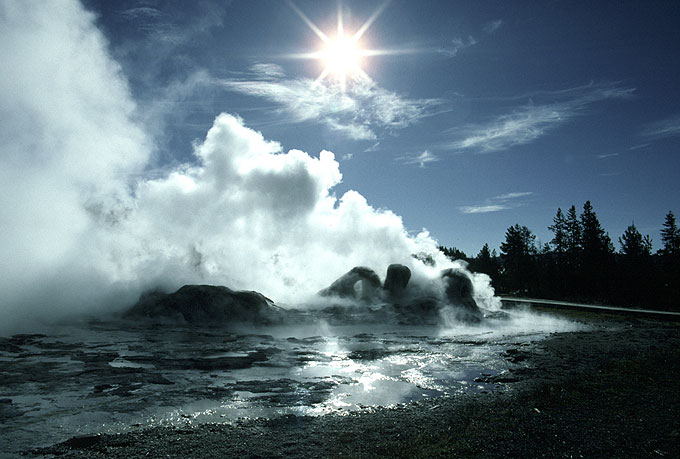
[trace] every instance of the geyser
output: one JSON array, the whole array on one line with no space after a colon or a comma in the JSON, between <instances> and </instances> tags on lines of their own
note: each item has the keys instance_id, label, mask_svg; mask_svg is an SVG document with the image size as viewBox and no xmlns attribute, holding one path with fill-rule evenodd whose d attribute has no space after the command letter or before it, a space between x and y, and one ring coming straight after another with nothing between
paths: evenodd
<instances>
[{"instance_id":1,"label":"geyser","mask_svg":"<svg viewBox=\"0 0 680 459\"><path fill-rule=\"evenodd\" d=\"M443 269L463 271L473 284L473 298L481 307L498 308L487 276L467 273L462 265L447 259L425 229L414 237L407 232L400 217L388 210L374 209L359 192L351 190L338 198L332 190L343 178L332 152L322 151L315 157L297 149L284 152L281 146L244 125L238 115L218 114L203 141L196 144L191 162L153 168L153 137L144 128L120 66L113 60L91 14L75 1L60 4L16 2L0 17L0 50L4 65L0 77L0 220L4 223L0 247L0 314L3 318L0 333L18 330L29 319L51 320L69 315L117 310L131 305L141 293L159 287L170 292L186 284L225 285L237 290L255 290L285 306L304 303L351 266L384 267L400 259L411 272L410 284L429 287ZM426 266L411 254L427 254L436 266ZM390 280L389 292L399 290Z\"/></svg>"}]
</instances>

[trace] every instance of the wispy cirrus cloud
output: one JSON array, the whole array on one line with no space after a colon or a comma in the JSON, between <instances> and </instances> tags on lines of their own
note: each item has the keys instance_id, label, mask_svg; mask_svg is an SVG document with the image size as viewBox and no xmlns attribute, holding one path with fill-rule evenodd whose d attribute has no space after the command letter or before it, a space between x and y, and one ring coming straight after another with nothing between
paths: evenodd
<instances>
[{"instance_id":1,"label":"wispy cirrus cloud","mask_svg":"<svg viewBox=\"0 0 680 459\"><path fill-rule=\"evenodd\" d=\"M407 155L401 156L396 158L396 161L400 162L407 165L416 165L421 168L425 168L428 163L436 162L440 160L440 158L430 152L431 151L426 150L421 153L412 155Z\"/></svg>"},{"instance_id":2,"label":"wispy cirrus cloud","mask_svg":"<svg viewBox=\"0 0 680 459\"><path fill-rule=\"evenodd\" d=\"M150 6L139 6L118 11L117 15L124 21L131 23L141 32L157 43L162 43L166 45L177 45L185 43L198 33L210 28L221 25L224 13L223 6L202 3L195 8L192 14L187 15L185 10L180 9L176 5L166 4L161 4L158 8Z\"/></svg>"},{"instance_id":3,"label":"wispy cirrus cloud","mask_svg":"<svg viewBox=\"0 0 680 459\"><path fill-rule=\"evenodd\" d=\"M642 135L651 139L659 139L680 136L680 115L675 115L675 116L651 123L646 126L643 130Z\"/></svg>"},{"instance_id":4,"label":"wispy cirrus cloud","mask_svg":"<svg viewBox=\"0 0 680 459\"><path fill-rule=\"evenodd\" d=\"M377 130L393 130L402 129L416 123L423 118L436 114L443 101L439 99L413 99L405 98L396 93L383 89L367 78L357 79L343 91L340 85L303 78L286 78L281 67L270 64L258 64L250 68L250 73L246 78L217 80L219 84L228 90L264 99L277 105L276 113L291 122L301 122L314 121L323 123L329 128L355 140L374 140L378 138Z\"/></svg>"},{"instance_id":5,"label":"wispy cirrus cloud","mask_svg":"<svg viewBox=\"0 0 680 459\"><path fill-rule=\"evenodd\" d=\"M520 98L529 98L532 103L517 107L509 113L499 115L484 123L475 124L449 129L447 133L455 138L444 147L454 150L472 150L482 153L487 153L509 149L515 146L530 143L577 116L583 115L589 105L609 99L623 99L632 97L635 88L623 87L617 84L605 84L590 85L557 91L542 91L524 95Z\"/></svg>"},{"instance_id":6,"label":"wispy cirrus cloud","mask_svg":"<svg viewBox=\"0 0 680 459\"><path fill-rule=\"evenodd\" d=\"M455 38L448 44L438 49L437 52L444 55L448 57L455 57L461 51L475 45L479 42L471 35L466 38L460 37Z\"/></svg>"},{"instance_id":7,"label":"wispy cirrus cloud","mask_svg":"<svg viewBox=\"0 0 680 459\"><path fill-rule=\"evenodd\" d=\"M500 116L484 125L469 126L463 130L462 138L451 143L449 147L456 150L474 149L480 152L485 153L508 149L514 146L528 143L542 136L547 131L553 128L565 119L574 115L570 112L553 106L528 106L517 110L510 114Z\"/></svg>"},{"instance_id":8,"label":"wispy cirrus cloud","mask_svg":"<svg viewBox=\"0 0 680 459\"><path fill-rule=\"evenodd\" d=\"M600 154L596 156L597 158L602 160L604 159L608 159L616 157L620 156L619 155L619 153L610 153L608 154Z\"/></svg>"},{"instance_id":9,"label":"wispy cirrus cloud","mask_svg":"<svg viewBox=\"0 0 680 459\"><path fill-rule=\"evenodd\" d=\"M488 21L483 28L484 32L488 33L486 34L491 34L495 32L502 27L503 23L503 20L499 19L495 19L497 20Z\"/></svg>"},{"instance_id":10,"label":"wispy cirrus cloud","mask_svg":"<svg viewBox=\"0 0 680 459\"><path fill-rule=\"evenodd\" d=\"M369 147L362 151L365 153L378 151L380 147L380 140Z\"/></svg>"},{"instance_id":11,"label":"wispy cirrus cloud","mask_svg":"<svg viewBox=\"0 0 680 459\"><path fill-rule=\"evenodd\" d=\"M269 63L259 63L251 66L250 68L251 72L257 74L262 80L283 78L285 76L285 72L283 68L277 64Z\"/></svg>"},{"instance_id":12,"label":"wispy cirrus cloud","mask_svg":"<svg viewBox=\"0 0 680 459\"><path fill-rule=\"evenodd\" d=\"M513 192L489 198L482 204L477 205L463 206L457 207L461 212L467 214L490 213L520 207L526 204L525 198L533 195L533 192Z\"/></svg>"}]
</instances>

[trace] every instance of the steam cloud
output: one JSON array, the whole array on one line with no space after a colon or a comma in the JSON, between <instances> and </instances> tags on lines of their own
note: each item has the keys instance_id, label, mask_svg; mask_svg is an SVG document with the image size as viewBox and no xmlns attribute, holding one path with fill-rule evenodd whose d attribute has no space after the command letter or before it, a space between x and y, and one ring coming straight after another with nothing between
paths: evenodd
<instances>
[{"instance_id":1,"label":"steam cloud","mask_svg":"<svg viewBox=\"0 0 680 459\"><path fill-rule=\"evenodd\" d=\"M18 329L30 319L49 319L128 306L143 290L160 285L170 290L186 283L216 283L239 289L255 289L279 302L298 303L355 265L366 265L380 272L395 261L410 266L415 281L431 278L437 270L455 265L436 250L437 243L425 232L410 237L400 217L388 210L374 210L356 190L337 198L331 193L342 177L333 154L323 150L317 158L298 150L282 152L279 144L246 127L238 116L219 114L202 144L195 146L195 161L159 175L148 170L154 143L135 118L135 105L120 67L108 54L106 41L94 24L94 16L75 1L49 2L6 0L0 3L0 126L0 273L0 334ZM478 302L489 307L497 302L485 275L473 275ZM434 270L411 257L416 253L430 253L438 265Z\"/></svg>"}]
</instances>

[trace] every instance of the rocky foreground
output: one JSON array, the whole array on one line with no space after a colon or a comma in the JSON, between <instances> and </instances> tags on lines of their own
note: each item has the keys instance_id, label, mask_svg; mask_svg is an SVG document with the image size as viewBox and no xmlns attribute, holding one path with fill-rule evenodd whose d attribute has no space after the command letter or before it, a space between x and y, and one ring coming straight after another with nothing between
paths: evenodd
<instances>
[{"instance_id":1,"label":"rocky foreground","mask_svg":"<svg viewBox=\"0 0 680 459\"><path fill-rule=\"evenodd\" d=\"M119 435L97 435L74 438L51 447L28 452L26 456L93 457L311 457L598 457L680 457L680 324L638 319L570 312L573 318L597 324L595 331L556 334L544 341L511 349L506 356L509 360L526 362L526 369L503 377L510 390L506 392L432 399L402 406L344 415L329 415L317 418L289 416L272 420L252 420L228 424L216 424L170 428L152 428Z\"/></svg>"}]
</instances>

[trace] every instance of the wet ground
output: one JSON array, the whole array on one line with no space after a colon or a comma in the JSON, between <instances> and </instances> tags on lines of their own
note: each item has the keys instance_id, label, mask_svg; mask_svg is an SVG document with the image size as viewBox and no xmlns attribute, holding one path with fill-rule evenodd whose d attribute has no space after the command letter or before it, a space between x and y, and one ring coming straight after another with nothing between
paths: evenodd
<instances>
[{"instance_id":1,"label":"wet ground","mask_svg":"<svg viewBox=\"0 0 680 459\"><path fill-rule=\"evenodd\" d=\"M438 397L482 393L503 392L527 368L522 347L543 339L552 332L588 329L584 322L516 311L504 319L489 319L476 326L460 325L453 328L397 325L335 326L322 325L233 330L101 320L53 327L49 333L0 338L0 434L7 457L30 448L57 443L75 436L102 433L117 433L157 426L183 427L258 418L273 419L287 415L312 416L353 411L364 411Z\"/></svg>"}]
</instances>

